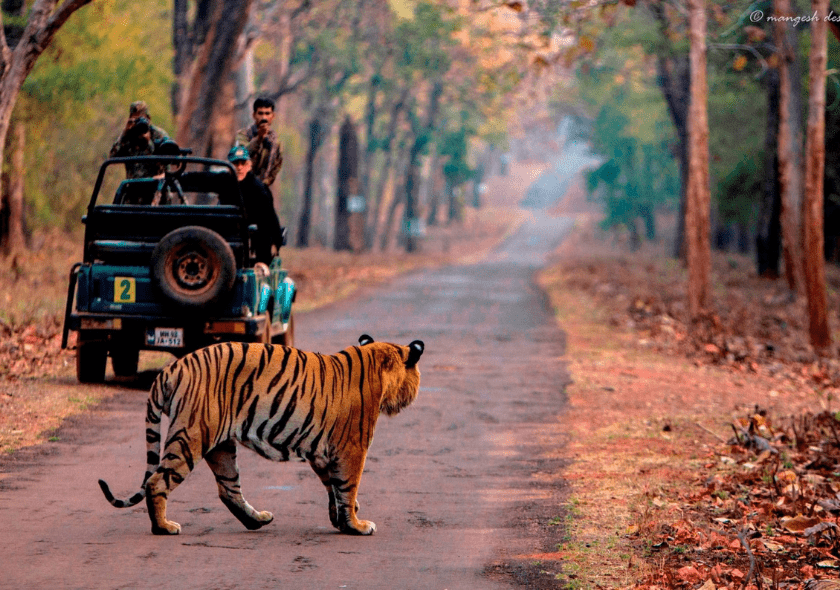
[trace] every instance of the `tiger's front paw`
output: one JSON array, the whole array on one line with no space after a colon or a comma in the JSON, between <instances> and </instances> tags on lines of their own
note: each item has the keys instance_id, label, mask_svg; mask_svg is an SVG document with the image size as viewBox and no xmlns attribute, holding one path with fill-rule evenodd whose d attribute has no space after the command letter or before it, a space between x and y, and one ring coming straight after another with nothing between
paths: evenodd
<instances>
[{"instance_id":1,"label":"tiger's front paw","mask_svg":"<svg viewBox=\"0 0 840 590\"><path fill-rule=\"evenodd\" d=\"M163 522L162 526L159 526L155 523L152 524L152 533L155 535L176 535L180 534L181 530L181 526L177 523L169 520Z\"/></svg>"}]
</instances>

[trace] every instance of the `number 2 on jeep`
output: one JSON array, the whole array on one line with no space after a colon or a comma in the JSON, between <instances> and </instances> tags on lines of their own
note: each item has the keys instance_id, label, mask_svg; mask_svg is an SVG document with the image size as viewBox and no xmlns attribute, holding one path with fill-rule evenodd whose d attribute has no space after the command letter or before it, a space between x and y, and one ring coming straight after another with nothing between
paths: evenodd
<instances>
[{"instance_id":1,"label":"number 2 on jeep","mask_svg":"<svg viewBox=\"0 0 840 590\"><path fill-rule=\"evenodd\" d=\"M114 292L114 301L117 303L132 303L136 301L136 282L134 278L124 277L115 277L114 281L115 285Z\"/></svg>"}]
</instances>

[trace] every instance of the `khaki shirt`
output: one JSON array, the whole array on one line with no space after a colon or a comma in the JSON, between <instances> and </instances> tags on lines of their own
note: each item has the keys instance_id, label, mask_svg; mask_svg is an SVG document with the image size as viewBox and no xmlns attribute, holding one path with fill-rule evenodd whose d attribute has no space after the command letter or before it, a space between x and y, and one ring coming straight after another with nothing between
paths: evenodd
<instances>
[{"instance_id":1,"label":"khaki shirt","mask_svg":"<svg viewBox=\"0 0 840 590\"><path fill-rule=\"evenodd\" d=\"M283 159L282 147L274 131L270 129L261 142L257 133L258 127L256 123L237 132L237 143L246 147L251 157L253 173L269 188L273 184L281 168Z\"/></svg>"}]
</instances>

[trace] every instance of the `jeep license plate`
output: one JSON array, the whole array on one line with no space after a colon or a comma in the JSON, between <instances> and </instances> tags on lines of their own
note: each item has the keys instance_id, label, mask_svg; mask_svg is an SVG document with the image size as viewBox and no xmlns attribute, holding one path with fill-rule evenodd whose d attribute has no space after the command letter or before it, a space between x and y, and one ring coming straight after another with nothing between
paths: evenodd
<instances>
[{"instance_id":1,"label":"jeep license plate","mask_svg":"<svg viewBox=\"0 0 840 590\"><path fill-rule=\"evenodd\" d=\"M156 328L147 332L147 344L152 346L176 348L184 347L183 339L184 337L182 328Z\"/></svg>"}]
</instances>

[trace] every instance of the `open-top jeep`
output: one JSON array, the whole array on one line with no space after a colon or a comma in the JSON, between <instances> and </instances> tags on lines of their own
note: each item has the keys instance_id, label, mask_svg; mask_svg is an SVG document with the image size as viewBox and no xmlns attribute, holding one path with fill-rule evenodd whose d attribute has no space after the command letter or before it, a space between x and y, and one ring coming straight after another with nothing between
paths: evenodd
<instances>
[{"instance_id":1,"label":"open-top jeep","mask_svg":"<svg viewBox=\"0 0 840 590\"><path fill-rule=\"evenodd\" d=\"M255 262L251 244L258 228L247 225L244 206L233 167L226 161L188 156L177 148L174 155L107 159L102 165L83 222L85 226L83 261L75 264L70 274L62 344L66 349L70 330L77 331L76 358L77 378L82 382L103 382L107 359L110 355L115 376L130 376L137 373L139 350L159 350L181 355L218 341L268 342L293 345L292 305L296 288L276 256L270 265ZM140 165L155 172L154 177L125 179L124 167Z\"/></svg>"}]
</instances>

